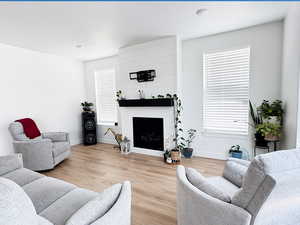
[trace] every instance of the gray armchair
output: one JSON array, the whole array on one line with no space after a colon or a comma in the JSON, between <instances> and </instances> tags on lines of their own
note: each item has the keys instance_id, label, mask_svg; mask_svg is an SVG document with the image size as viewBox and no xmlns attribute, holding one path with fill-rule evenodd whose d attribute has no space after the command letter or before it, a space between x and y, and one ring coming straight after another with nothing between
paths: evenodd
<instances>
[{"instance_id":1,"label":"gray armchair","mask_svg":"<svg viewBox=\"0 0 300 225\"><path fill-rule=\"evenodd\" d=\"M177 172L177 213L178 225L291 225L300 224L300 180L299 176L300 170L300 150L291 150L279 151L262 155L255 157L249 166L243 161L229 159L226 164L222 177L218 177L204 178L209 185L197 187L191 183L189 178L188 169L178 165ZM209 184L231 198L228 202L223 201L217 196L213 196L204 188L211 187ZM241 166L247 167L245 174ZM241 187L240 184L240 179L242 179Z\"/></svg>"},{"instance_id":2,"label":"gray armchair","mask_svg":"<svg viewBox=\"0 0 300 225\"><path fill-rule=\"evenodd\" d=\"M44 133L39 137L33 139L29 139L25 134L22 124L18 122L14 122L9 125L9 130L13 138L13 144L15 152L23 154L24 167L35 171L39 171L51 169L68 157L69 157L71 152L70 148L70 144L69 137L68 133L60 132L52 132Z\"/></svg>"}]
</instances>

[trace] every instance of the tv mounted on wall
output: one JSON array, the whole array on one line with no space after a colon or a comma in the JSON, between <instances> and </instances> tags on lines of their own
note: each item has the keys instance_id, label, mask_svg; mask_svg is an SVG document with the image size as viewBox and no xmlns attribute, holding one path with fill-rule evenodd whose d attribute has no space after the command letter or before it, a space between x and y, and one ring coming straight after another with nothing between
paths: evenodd
<instances>
[{"instance_id":1,"label":"tv mounted on wall","mask_svg":"<svg viewBox=\"0 0 300 225\"><path fill-rule=\"evenodd\" d=\"M153 81L156 76L156 74L155 70L145 70L143 71L133 72L129 73L130 80L137 80L138 82L142 82Z\"/></svg>"}]
</instances>

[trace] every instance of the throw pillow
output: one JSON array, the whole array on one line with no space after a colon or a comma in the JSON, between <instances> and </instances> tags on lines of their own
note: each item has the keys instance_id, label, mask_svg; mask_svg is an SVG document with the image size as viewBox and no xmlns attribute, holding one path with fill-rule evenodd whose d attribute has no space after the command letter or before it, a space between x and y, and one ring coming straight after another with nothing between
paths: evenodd
<instances>
[{"instance_id":1,"label":"throw pillow","mask_svg":"<svg viewBox=\"0 0 300 225\"><path fill-rule=\"evenodd\" d=\"M207 179L194 169L192 168L186 168L186 174L187 178L191 184L203 192L213 197L225 202L229 203L232 201L231 200L230 196L225 193L221 190L212 184L207 181Z\"/></svg>"},{"instance_id":2,"label":"throw pillow","mask_svg":"<svg viewBox=\"0 0 300 225\"><path fill-rule=\"evenodd\" d=\"M22 124L24 131L25 135L29 138L31 139L41 136L40 130L38 128L36 124L32 119L28 118L23 118L25 119L21 119L14 121L17 122L18 122Z\"/></svg>"}]
</instances>

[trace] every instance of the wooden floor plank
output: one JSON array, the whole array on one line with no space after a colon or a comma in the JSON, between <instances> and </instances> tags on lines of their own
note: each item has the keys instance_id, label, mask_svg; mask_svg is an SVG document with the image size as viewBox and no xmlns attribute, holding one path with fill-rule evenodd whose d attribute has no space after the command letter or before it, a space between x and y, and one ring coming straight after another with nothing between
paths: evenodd
<instances>
[{"instance_id":1,"label":"wooden floor plank","mask_svg":"<svg viewBox=\"0 0 300 225\"><path fill-rule=\"evenodd\" d=\"M55 177L72 183L80 187L89 189L100 192L113 184L127 180L131 181L133 189L132 225L176 225L176 165L169 165L164 163L160 157L151 156L133 153L126 155L121 155L112 145L106 144L98 144L93 146L88 146L78 145L72 147L73 153L71 157L59 165L53 170L44 172L45 175ZM224 161L196 157L190 159L183 159L181 164L185 166L195 168L201 172L206 176L211 176L220 175L224 166Z\"/></svg>"}]
</instances>

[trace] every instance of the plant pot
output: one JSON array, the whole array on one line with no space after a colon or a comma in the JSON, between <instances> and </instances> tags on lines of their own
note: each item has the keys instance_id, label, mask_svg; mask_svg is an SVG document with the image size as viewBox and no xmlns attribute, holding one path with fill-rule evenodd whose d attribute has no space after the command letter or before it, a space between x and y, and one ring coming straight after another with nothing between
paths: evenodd
<instances>
[{"instance_id":1,"label":"plant pot","mask_svg":"<svg viewBox=\"0 0 300 225\"><path fill-rule=\"evenodd\" d=\"M265 138L265 140L270 141L278 141L279 139L279 137L278 136L270 135L266 135Z\"/></svg>"},{"instance_id":2,"label":"plant pot","mask_svg":"<svg viewBox=\"0 0 300 225\"><path fill-rule=\"evenodd\" d=\"M183 154L185 158L191 158L192 157L193 149L191 148L183 148L182 153Z\"/></svg>"},{"instance_id":3,"label":"plant pot","mask_svg":"<svg viewBox=\"0 0 300 225\"><path fill-rule=\"evenodd\" d=\"M242 159L243 152L241 151L237 152L231 152L231 157L235 158Z\"/></svg>"},{"instance_id":4,"label":"plant pot","mask_svg":"<svg viewBox=\"0 0 300 225\"><path fill-rule=\"evenodd\" d=\"M173 161L180 161L180 156L181 158L180 151L176 150L172 150L171 153L171 157Z\"/></svg>"},{"instance_id":5,"label":"plant pot","mask_svg":"<svg viewBox=\"0 0 300 225\"><path fill-rule=\"evenodd\" d=\"M255 142L256 146L265 147L269 144L268 143L265 139L265 138L261 133L257 132L255 134Z\"/></svg>"}]
</instances>

